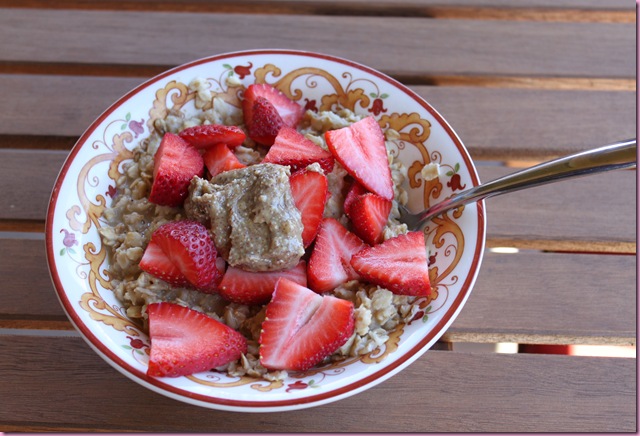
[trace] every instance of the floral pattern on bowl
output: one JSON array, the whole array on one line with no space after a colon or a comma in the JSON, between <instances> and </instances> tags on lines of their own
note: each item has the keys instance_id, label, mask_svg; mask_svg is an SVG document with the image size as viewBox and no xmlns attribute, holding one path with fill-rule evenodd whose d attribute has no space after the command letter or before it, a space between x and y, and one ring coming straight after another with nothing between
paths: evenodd
<instances>
[{"instance_id":1,"label":"floral pattern on bowl","mask_svg":"<svg viewBox=\"0 0 640 436\"><path fill-rule=\"evenodd\" d=\"M353 62L321 54L284 50L260 50L225 54L192 62L170 70L140 85L105 111L81 137L66 161L53 190L47 218L46 237L48 262L57 294L68 316L90 346L109 363L128 377L157 392L185 402L218 409L255 412L289 410L314 406L341 399L376 385L404 368L432 346L451 324L469 296L481 263L485 240L485 225L483 203L467 205L435 219L423 229L430 251L430 275L434 291L430 297L419 302L420 310L412 322L395 328L384 346L367 355L315 368L304 373L293 373L283 381L270 381L248 377L233 377L213 371L173 379L147 377L149 339L140 326L127 317L124 310L113 294L107 269L107 252L98 235L103 212L115 194L115 181L122 172L124 163L132 157L131 149L142 139L148 136L155 120L165 118L170 109L195 110L195 96L187 84L196 77L206 78L211 94L238 107L243 90L251 83L270 83L311 111L347 108L362 115L374 115L383 129L393 129L399 133L392 151L408 168L409 207L418 210L445 198L453 192L479 183L473 164L463 145L446 121L426 102L406 87L379 72ZM441 167L439 179L424 180L421 171L428 163L438 163Z\"/></svg>"}]
</instances>

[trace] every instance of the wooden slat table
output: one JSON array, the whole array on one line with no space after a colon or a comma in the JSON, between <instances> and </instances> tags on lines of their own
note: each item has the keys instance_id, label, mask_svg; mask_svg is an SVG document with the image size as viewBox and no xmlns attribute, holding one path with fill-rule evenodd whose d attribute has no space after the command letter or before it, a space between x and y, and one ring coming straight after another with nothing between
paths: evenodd
<instances>
[{"instance_id":1,"label":"wooden slat table","mask_svg":"<svg viewBox=\"0 0 640 436\"><path fill-rule=\"evenodd\" d=\"M629 0L401 0L284 0L276 1L66 0L61 2L0 0L0 168L0 380L0 431L345 432L633 432L637 430L636 358L464 351L464 343L636 345L636 171L621 171L562 183L487 200L487 251L475 289L461 314L442 339L447 345L431 350L398 375L359 395L317 408L285 413L243 415L190 406L151 392L119 374L90 349L71 326L57 300L47 270L44 247L44 220L51 188L65 157L83 130L117 98L146 79L166 69L197 58L230 51L261 48L285 48L317 51L358 61L401 80L433 104L454 126L477 164L481 180L486 181L538 161L636 136L636 13ZM506 246L520 249L516 254L503 254L493 249Z\"/></svg>"}]
</instances>

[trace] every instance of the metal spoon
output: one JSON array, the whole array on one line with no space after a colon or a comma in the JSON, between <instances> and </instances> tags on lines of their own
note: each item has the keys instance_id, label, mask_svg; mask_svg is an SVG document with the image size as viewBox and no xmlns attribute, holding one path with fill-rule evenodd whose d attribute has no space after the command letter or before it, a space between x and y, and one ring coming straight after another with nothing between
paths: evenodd
<instances>
[{"instance_id":1,"label":"metal spoon","mask_svg":"<svg viewBox=\"0 0 640 436\"><path fill-rule=\"evenodd\" d=\"M612 170L636 168L637 152L636 138L612 144L549 161L502 177L460 192L429 208L418 213L412 213L403 206L399 204L400 221L407 224L409 230L417 230L430 219L453 208L490 197L532 187L579 176L589 175Z\"/></svg>"}]
</instances>

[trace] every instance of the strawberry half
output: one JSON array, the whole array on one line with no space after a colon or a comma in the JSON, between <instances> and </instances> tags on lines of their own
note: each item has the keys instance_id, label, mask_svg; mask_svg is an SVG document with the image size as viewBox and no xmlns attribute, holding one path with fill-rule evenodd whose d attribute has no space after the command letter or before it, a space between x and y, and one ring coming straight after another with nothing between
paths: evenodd
<instances>
[{"instance_id":1,"label":"strawberry half","mask_svg":"<svg viewBox=\"0 0 640 436\"><path fill-rule=\"evenodd\" d=\"M179 136L188 142L197 149L206 148L219 143L223 143L232 148L241 145L244 141L246 136L243 130L236 126L231 126L213 124L209 125L200 125L189 127L179 132Z\"/></svg>"},{"instance_id":2,"label":"strawberry half","mask_svg":"<svg viewBox=\"0 0 640 436\"><path fill-rule=\"evenodd\" d=\"M304 168L313 163L318 162L325 173L329 173L333 170L334 164L334 159L332 154L328 151L323 149L310 140L293 128L289 127L282 127L265 157L263 162L290 166L292 172Z\"/></svg>"},{"instance_id":3,"label":"strawberry half","mask_svg":"<svg viewBox=\"0 0 640 436\"><path fill-rule=\"evenodd\" d=\"M260 346L260 362L265 368L304 371L319 363L325 358L332 354L348 340L354 331L354 307L351 302L331 296L321 296L307 288L286 279L280 279L276 284L272 300L266 305L266 315L259 340Z\"/></svg>"},{"instance_id":4,"label":"strawberry half","mask_svg":"<svg viewBox=\"0 0 640 436\"><path fill-rule=\"evenodd\" d=\"M226 299L232 302L251 305L267 303L271 299L277 280L283 277L304 286L307 284L306 265L305 261L300 261L297 266L288 270L268 272L255 272L245 271L239 268L229 266L222 280L218 289L218 293Z\"/></svg>"},{"instance_id":5,"label":"strawberry half","mask_svg":"<svg viewBox=\"0 0 640 436\"><path fill-rule=\"evenodd\" d=\"M258 97L262 97L270 102L282 119L286 126L294 128L298 125L304 113L304 108L292 100L280 91L268 84L252 84L245 89L242 106L245 123L249 128L253 120L254 116L253 111L254 103Z\"/></svg>"},{"instance_id":6,"label":"strawberry half","mask_svg":"<svg viewBox=\"0 0 640 436\"><path fill-rule=\"evenodd\" d=\"M281 128L285 125L284 122L274 106L266 99L262 97L257 97L254 102L252 108L252 117L250 122L247 122L247 126L249 137L255 141L263 145L272 145Z\"/></svg>"},{"instance_id":7,"label":"strawberry half","mask_svg":"<svg viewBox=\"0 0 640 436\"><path fill-rule=\"evenodd\" d=\"M392 292L401 295L426 296L430 294L430 288L429 274L424 235L421 231L414 231L387 240L376 246L366 248L354 255L351 260L351 264L356 272L362 276L365 280L386 288Z\"/></svg>"},{"instance_id":8,"label":"strawberry half","mask_svg":"<svg viewBox=\"0 0 640 436\"><path fill-rule=\"evenodd\" d=\"M153 181L149 198L150 202L160 205L176 207L182 205L187 195L190 182L194 176L202 176L204 172L204 161L198 150L177 135L170 133L165 133L155 156Z\"/></svg>"},{"instance_id":9,"label":"strawberry half","mask_svg":"<svg viewBox=\"0 0 640 436\"><path fill-rule=\"evenodd\" d=\"M341 129L326 131L325 137L329 150L351 176L353 177L368 190L388 200L392 200L394 195L392 178L386 150L384 134L374 117L370 116Z\"/></svg>"},{"instance_id":10,"label":"strawberry half","mask_svg":"<svg viewBox=\"0 0 640 436\"><path fill-rule=\"evenodd\" d=\"M328 195L328 182L325 175L315 171L301 170L292 174L289 179L294 202L296 207L300 211L303 227L302 238L305 249L312 243L316 236L323 217L324 210Z\"/></svg>"},{"instance_id":11,"label":"strawberry half","mask_svg":"<svg viewBox=\"0 0 640 436\"><path fill-rule=\"evenodd\" d=\"M209 147L203 155L204 164L209 172L211 179L222 172L246 167L247 166L240 162L234 153L230 150L228 146L223 143L218 143Z\"/></svg>"},{"instance_id":12,"label":"strawberry half","mask_svg":"<svg viewBox=\"0 0 640 436\"><path fill-rule=\"evenodd\" d=\"M147 305L147 312L149 319L149 334L151 342L149 361L147 375L159 377L176 377L188 375L225 365L240 358L241 355L247 352L247 341L240 333L220 322L200 312L177 304L162 302Z\"/></svg>"},{"instance_id":13,"label":"strawberry half","mask_svg":"<svg viewBox=\"0 0 640 436\"><path fill-rule=\"evenodd\" d=\"M156 241L152 239L147 246L140 261L139 266L142 270L168 283L173 286L182 287L190 286L186 278L163 251Z\"/></svg>"},{"instance_id":14,"label":"strawberry half","mask_svg":"<svg viewBox=\"0 0 640 436\"><path fill-rule=\"evenodd\" d=\"M188 220L181 220L166 223L156 229L152 235L151 241L158 245L171 262L186 278L193 287L203 292L210 293L215 291L222 277L221 273L216 264L217 260L217 251L206 227L199 222Z\"/></svg>"},{"instance_id":15,"label":"strawberry half","mask_svg":"<svg viewBox=\"0 0 640 436\"><path fill-rule=\"evenodd\" d=\"M332 218L325 218L321 223L309 261L307 269L307 276L309 287L316 292L321 293L332 290L339 285L348 281L361 278L350 265L352 255L368 246L354 234L350 232L339 222Z\"/></svg>"},{"instance_id":16,"label":"strawberry half","mask_svg":"<svg viewBox=\"0 0 640 436\"><path fill-rule=\"evenodd\" d=\"M392 206L392 202L372 193L366 193L354 199L349 208L349 213L354 233L367 243L371 245L375 245L382 242L384 229L388 220L389 215Z\"/></svg>"}]
</instances>

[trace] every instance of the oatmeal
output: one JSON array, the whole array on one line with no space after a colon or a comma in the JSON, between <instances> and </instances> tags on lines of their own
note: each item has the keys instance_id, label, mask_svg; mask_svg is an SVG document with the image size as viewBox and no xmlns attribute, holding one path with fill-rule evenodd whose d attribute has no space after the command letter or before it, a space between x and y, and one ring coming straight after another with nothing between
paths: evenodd
<instances>
[{"instance_id":1,"label":"oatmeal","mask_svg":"<svg viewBox=\"0 0 640 436\"><path fill-rule=\"evenodd\" d=\"M208 294L186 287L173 286L140 269L139 262L155 229L170 221L189 219L199 221L208 227L221 259L231 267L267 272L291 268L307 257L301 236L303 229L300 213L294 204L289 183L290 170L287 166L260 163L267 151L249 138L234 150L235 156L248 167L222 173L209 180L205 177L193 177L184 207L159 206L150 202L148 197L153 181L154 157L165 132L178 133L185 128L205 124L237 125L244 128L242 111L219 99L214 99L212 109L200 110L192 117L173 109L164 120L156 120L152 134L134 148L132 161L123 166L123 174L116 182L117 193L111 205L104 212L105 223L100 231L103 242L107 248L110 261L108 272L114 292L125 308L128 316L145 322L147 305L162 301L175 302L204 313L242 333L248 340L248 351L238 360L217 369L234 376L250 376L273 380L281 380L288 376L286 371L269 371L260 364L258 343L266 306L231 303L215 293ZM389 333L400 324L412 321L419 309L414 303L416 297L397 295L382 287L352 280L337 287L328 294L354 303L355 333L326 361L333 361L374 352L389 339ZM336 112L305 112L298 130L321 148L327 149L324 132L347 126L363 118L343 108ZM347 228L351 225L344 209L345 197L350 183L347 171L336 161L332 171L326 174L317 164L309 165L308 170L322 173L327 177L329 194L324 207L323 217L336 219ZM388 152L394 191L390 212L382 234L383 241L408 232L406 226L399 222L398 204L407 203L407 194L402 187L407 175L406 168ZM196 107L203 107L208 94L194 81L192 88L197 90Z\"/></svg>"}]
</instances>

